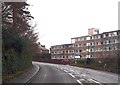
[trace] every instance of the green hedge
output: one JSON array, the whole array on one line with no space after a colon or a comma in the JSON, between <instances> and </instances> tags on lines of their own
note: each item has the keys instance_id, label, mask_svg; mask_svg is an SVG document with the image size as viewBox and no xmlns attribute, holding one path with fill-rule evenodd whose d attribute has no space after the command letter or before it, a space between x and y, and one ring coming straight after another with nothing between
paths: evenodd
<instances>
[{"instance_id":1,"label":"green hedge","mask_svg":"<svg viewBox=\"0 0 120 85\"><path fill-rule=\"evenodd\" d=\"M82 67L86 67L100 70L113 72L118 73L120 73L120 58L112 57L114 58L99 58L91 59L90 63L89 64L85 63L87 62L87 59L77 61L77 63L74 63L74 61L71 65Z\"/></svg>"}]
</instances>

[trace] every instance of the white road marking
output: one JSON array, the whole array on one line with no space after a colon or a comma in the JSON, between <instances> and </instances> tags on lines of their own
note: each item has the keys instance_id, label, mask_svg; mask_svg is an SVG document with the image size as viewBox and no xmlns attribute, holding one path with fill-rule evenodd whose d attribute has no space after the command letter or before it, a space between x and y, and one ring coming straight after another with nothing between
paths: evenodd
<instances>
[{"instance_id":1,"label":"white road marking","mask_svg":"<svg viewBox=\"0 0 120 85\"><path fill-rule=\"evenodd\" d=\"M69 75L73 77L74 78L76 77L74 76L73 76L70 72Z\"/></svg>"},{"instance_id":2,"label":"white road marking","mask_svg":"<svg viewBox=\"0 0 120 85\"><path fill-rule=\"evenodd\" d=\"M69 71L65 70L63 71L67 72Z\"/></svg>"},{"instance_id":3,"label":"white road marking","mask_svg":"<svg viewBox=\"0 0 120 85\"><path fill-rule=\"evenodd\" d=\"M89 79L89 80L99 84L101 83L92 79Z\"/></svg>"},{"instance_id":4,"label":"white road marking","mask_svg":"<svg viewBox=\"0 0 120 85\"><path fill-rule=\"evenodd\" d=\"M85 77L87 75L81 74L81 76Z\"/></svg>"},{"instance_id":5,"label":"white road marking","mask_svg":"<svg viewBox=\"0 0 120 85\"><path fill-rule=\"evenodd\" d=\"M81 81L85 81L85 79L78 79Z\"/></svg>"},{"instance_id":6,"label":"white road marking","mask_svg":"<svg viewBox=\"0 0 120 85\"><path fill-rule=\"evenodd\" d=\"M77 80L77 82L81 85L83 85L81 81Z\"/></svg>"}]
</instances>

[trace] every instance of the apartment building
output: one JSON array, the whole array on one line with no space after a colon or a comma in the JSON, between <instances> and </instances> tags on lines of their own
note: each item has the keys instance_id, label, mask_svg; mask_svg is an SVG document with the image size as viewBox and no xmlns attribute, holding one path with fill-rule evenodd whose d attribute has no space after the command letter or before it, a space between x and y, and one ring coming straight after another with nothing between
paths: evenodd
<instances>
[{"instance_id":1,"label":"apartment building","mask_svg":"<svg viewBox=\"0 0 120 85\"><path fill-rule=\"evenodd\" d=\"M59 45L51 46L50 50L51 54L51 58L54 59L72 59L73 57L72 58L72 53L74 53L74 49L73 46L74 48L73 44L61 44L63 45Z\"/></svg>"},{"instance_id":2,"label":"apartment building","mask_svg":"<svg viewBox=\"0 0 120 85\"><path fill-rule=\"evenodd\" d=\"M120 41L119 43L120 37L120 30L113 31L107 32L99 33L99 30L94 28L90 29L88 29L88 35L86 36L77 37L71 38L71 44L67 44L61 45L51 46L50 50L52 58L53 59L74 59L75 57L76 56L80 56L81 54L81 58L90 58L105 57L117 57L117 56L119 52L118 52L120 49Z\"/></svg>"},{"instance_id":3,"label":"apartment building","mask_svg":"<svg viewBox=\"0 0 120 85\"><path fill-rule=\"evenodd\" d=\"M74 48L73 47L74 51L74 55L82 55L82 57L90 57L90 52L89 48L90 50L90 45L91 41L90 40L90 36L83 36L81 37L77 37L71 38L71 43L73 44Z\"/></svg>"},{"instance_id":4,"label":"apartment building","mask_svg":"<svg viewBox=\"0 0 120 85\"><path fill-rule=\"evenodd\" d=\"M103 43L103 56L106 57L114 57L112 56L116 57L117 57L117 56L119 52L117 51L120 51L120 30L116 30L118 31L114 31L106 32L102 33Z\"/></svg>"}]
</instances>

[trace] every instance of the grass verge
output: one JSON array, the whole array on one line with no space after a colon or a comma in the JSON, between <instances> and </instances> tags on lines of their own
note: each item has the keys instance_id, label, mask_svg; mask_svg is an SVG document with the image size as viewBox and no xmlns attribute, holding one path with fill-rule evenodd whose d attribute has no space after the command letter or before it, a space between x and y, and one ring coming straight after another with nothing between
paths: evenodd
<instances>
[{"instance_id":1,"label":"grass verge","mask_svg":"<svg viewBox=\"0 0 120 85\"><path fill-rule=\"evenodd\" d=\"M120 65L119 61L120 59L116 58L97 58L95 59L91 59L88 63L87 59L79 60L78 59L75 64L75 62L73 62L69 65L80 67L87 68L89 68L97 70L105 71L115 73L120 74Z\"/></svg>"},{"instance_id":2,"label":"grass verge","mask_svg":"<svg viewBox=\"0 0 120 85\"><path fill-rule=\"evenodd\" d=\"M16 73L7 73L3 74L2 78L3 82L4 83L9 82L9 81L18 77L21 75L25 74L27 72L32 69L33 66L31 66L31 67L23 69L23 70L15 72Z\"/></svg>"}]
</instances>

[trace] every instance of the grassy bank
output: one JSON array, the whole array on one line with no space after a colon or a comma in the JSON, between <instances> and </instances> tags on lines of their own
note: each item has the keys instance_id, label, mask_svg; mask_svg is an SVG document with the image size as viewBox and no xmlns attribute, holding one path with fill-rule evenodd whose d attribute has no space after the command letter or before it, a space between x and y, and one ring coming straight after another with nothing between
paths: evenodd
<instances>
[{"instance_id":1,"label":"grassy bank","mask_svg":"<svg viewBox=\"0 0 120 85\"><path fill-rule=\"evenodd\" d=\"M87 60L88 59L79 60L75 61L77 62L72 62L71 65L74 66L88 68L90 68L98 70L111 72L120 74L120 61L119 63L120 59L116 58L95 58L97 59L93 59Z\"/></svg>"},{"instance_id":2,"label":"grassy bank","mask_svg":"<svg viewBox=\"0 0 120 85\"><path fill-rule=\"evenodd\" d=\"M3 80L2 78L3 82L3 83L8 82L11 80L16 78L20 76L21 75L25 74L27 72L32 69L33 66L30 67L25 69L24 69L20 71L18 71L14 73L7 73L2 76Z\"/></svg>"}]
</instances>

